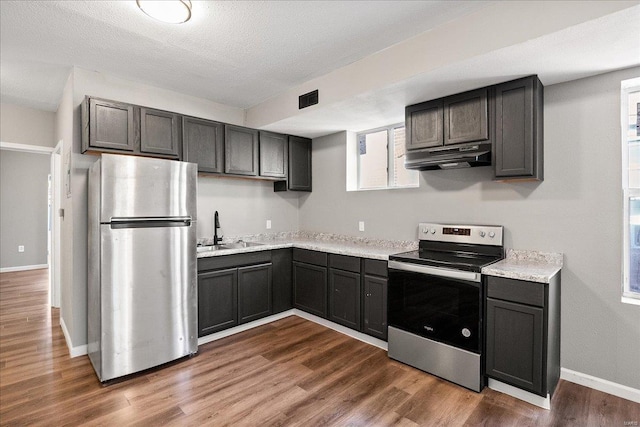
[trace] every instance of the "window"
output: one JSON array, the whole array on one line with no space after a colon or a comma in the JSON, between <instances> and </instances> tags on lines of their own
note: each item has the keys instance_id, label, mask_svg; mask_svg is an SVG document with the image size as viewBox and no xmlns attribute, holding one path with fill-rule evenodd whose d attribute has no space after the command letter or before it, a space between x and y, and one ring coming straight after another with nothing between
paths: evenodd
<instances>
[{"instance_id":1,"label":"window","mask_svg":"<svg viewBox=\"0 0 640 427\"><path fill-rule=\"evenodd\" d=\"M640 305L640 78L622 81L621 99L622 103L622 139L624 212L623 251L623 301Z\"/></svg>"},{"instance_id":2,"label":"window","mask_svg":"<svg viewBox=\"0 0 640 427\"><path fill-rule=\"evenodd\" d=\"M405 132L404 123L357 134L358 166L358 190L417 187L419 183L419 175L417 171L404 169L405 147Z\"/></svg>"}]
</instances>

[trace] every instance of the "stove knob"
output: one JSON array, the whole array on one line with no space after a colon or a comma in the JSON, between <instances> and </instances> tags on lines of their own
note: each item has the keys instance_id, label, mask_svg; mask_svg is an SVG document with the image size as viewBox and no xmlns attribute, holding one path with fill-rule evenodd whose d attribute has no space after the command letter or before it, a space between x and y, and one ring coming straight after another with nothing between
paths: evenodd
<instances>
[{"instance_id":1,"label":"stove knob","mask_svg":"<svg viewBox=\"0 0 640 427\"><path fill-rule=\"evenodd\" d=\"M463 328L461 332L462 334L465 338L469 338L471 335L471 331L467 328Z\"/></svg>"},{"instance_id":2,"label":"stove knob","mask_svg":"<svg viewBox=\"0 0 640 427\"><path fill-rule=\"evenodd\" d=\"M486 234L485 231L480 231L479 234L481 238L484 238Z\"/></svg>"},{"instance_id":3,"label":"stove knob","mask_svg":"<svg viewBox=\"0 0 640 427\"><path fill-rule=\"evenodd\" d=\"M436 229L434 228L433 228L429 231L431 231L431 234L435 234L436 233Z\"/></svg>"},{"instance_id":4,"label":"stove knob","mask_svg":"<svg viewBox=\"0 0 640 427\"><path fill-rule=\"evenodd\" d=\"M489 231L489 236L490 238L494 238L495 236L495 234L492 230L490 233Z\"/></svg>"}]
</instances>

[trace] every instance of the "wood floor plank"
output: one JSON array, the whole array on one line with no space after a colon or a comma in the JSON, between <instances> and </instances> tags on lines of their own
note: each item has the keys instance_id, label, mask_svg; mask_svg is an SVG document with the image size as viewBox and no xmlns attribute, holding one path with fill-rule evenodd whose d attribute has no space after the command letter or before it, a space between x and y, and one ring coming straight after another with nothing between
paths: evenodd
<instances>
[{"instance_id":1,"label":"wood floor plank","mask_svg":"<svg viewBox=\"0 0 640 427\"><path fill-rule=\"evenodd\" d=\"M201 346L196 355L104 385L99 382L86 355L71 359L60 327L59 310L48 307L48 280L47 269L0 274L0 426L40 425L139 426L161 425L176 426L408 426L464 425L469 426L611 426L640 420L640 404L635 403L561 380L552 402L553 410L547 411L490 389L475 393L388 358L386 352L309 321L292 316Z\"/></svg>"}]
</instances>

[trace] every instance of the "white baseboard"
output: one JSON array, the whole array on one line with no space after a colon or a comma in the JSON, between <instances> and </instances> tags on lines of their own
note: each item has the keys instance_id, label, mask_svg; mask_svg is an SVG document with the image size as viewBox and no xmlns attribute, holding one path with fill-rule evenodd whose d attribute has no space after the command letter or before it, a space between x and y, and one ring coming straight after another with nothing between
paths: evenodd
<instances>
[{"instance_id":1,"label":"white baseboard","mask_svg":"<svg viewBox=\"0 0 640 427\"><path fill-rule=\"evenodd\" d=\"M561 368L561 379L613 395L625 399L638 403L640 403L640 390L586 374L565 368Z\"/></svg>"},{"instance_id":2,"label":"white baseboard","mask_svg":"<svg viewBox=\"0 0 640 427\"><path fill-rule=\"evenodd\" d=\"M353 338L382 349L388 352L388 346L387 342L381 340L354 330L317 316L305 312L297 309L293 309L293 314L297 316L316 323L344 334Z\"/></svg>"},{"instance_id":3,"label":"white baseboard","mask_svg":"<svg viewBox=\"0 0 640 427\"><path fill-rule=\"evenodd\" d=\"M10 267L0 268L0 273L16 272L20 271L24 271L40 269L48 268L48 264L41 264L37 265L28 265L24 266Z\"/></svg>"},{"instance_id":4,"label":"white baseboard","mask_svg":"<svg viewBox=\"0 0 640 427\"><path fill-rule=\"evenodd\" d=\"M62 317L60 317L60 324L69 352L71 358L73 358L84 355L88 354L87 345L81 345L74 348L71 339L69 333Z\"/></svg>"},{"instance_id":5,"label":"white baseboard","mask_svg":"<svg viewBox=\"0 0 640 427\"><path fill-rule=\"evenodd\" d=\"M205 336L198 339L198 345L202 345L211 342L257 327L294 315L294 310L288 310L286 311L238 326Z\"/></svg>"},{"instance_id":6,"label":"white baseboard","mask_svg":"<svg viewBox=\"0 0 640 427\"><path fill-rule=\"evenodd\" d=\"M492 389L519 399L531 404L548 410L551 409L550 403L551 399L548 393L546 398L529 392L493 379L489 377L488 382L488 387Z\"/></svg>"}]
</instances>

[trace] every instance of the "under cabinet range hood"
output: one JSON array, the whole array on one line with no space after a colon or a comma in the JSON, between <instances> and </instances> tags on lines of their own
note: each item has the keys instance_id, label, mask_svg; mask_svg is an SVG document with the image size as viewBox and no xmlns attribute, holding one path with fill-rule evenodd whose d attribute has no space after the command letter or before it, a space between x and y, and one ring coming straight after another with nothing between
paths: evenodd
<instances>
[{"instance_id":1,"label":"under cabinet range hood","mask_svg":"<svg viewBox=\"0 0 640 427\"><path fill-rule=\"evenodd\" d=\"M450 169L483 166L491 166L491 142L442 147L441 146L430 148L407 150L405 158L405 169L424 170Z\"/></svg>"}]
</instances>

